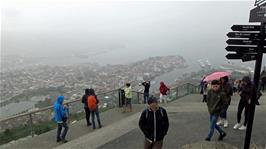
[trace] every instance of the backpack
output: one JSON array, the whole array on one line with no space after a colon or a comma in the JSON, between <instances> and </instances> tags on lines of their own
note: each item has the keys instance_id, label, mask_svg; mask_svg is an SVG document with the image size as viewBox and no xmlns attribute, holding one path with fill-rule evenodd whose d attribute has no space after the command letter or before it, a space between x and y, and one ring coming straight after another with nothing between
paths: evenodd
<instances>
[{"instance_id":1,"label":"backpack","mask_svg":"<svg viewBox=\"0 0 266 149\"><path fill-rule=\"evenodd\" d=\"M91 111L95 111L95 110L97 107L97 101L95 97L96 96L91 95L87 97L87 101L88 107L90 110Z\"/></svg>"},{"instance_id":2,"label":"backpack","mask_svg":"<svg viewBox=\"0 0 266 149\"><path fill-rule=\"evenodd\" d=\"M149 110L148 107L145 111L145 115L146 119L148 118L148 114ZM164 110L160 107L159 109L162 117L164 116L163 111Z\"/></svg>"}]
</instances>

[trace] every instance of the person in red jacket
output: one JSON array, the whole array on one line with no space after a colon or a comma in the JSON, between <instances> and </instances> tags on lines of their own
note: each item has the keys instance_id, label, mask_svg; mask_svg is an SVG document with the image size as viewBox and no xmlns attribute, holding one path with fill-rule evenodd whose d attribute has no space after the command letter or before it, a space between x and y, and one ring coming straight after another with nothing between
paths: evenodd
<instances>
[{"instance_id":1,"label":"person in red jacket","mask_svg":"<svg viewBox=\"0 0 266 149\"><path fill-rule=\"evenodd\" d=\"M163 81L161 81L160 84L160 102L161 104L164 100L164 103L167 103L167 96L168 92L170 89L165 85Z\"/></svg>"}]
</instances>

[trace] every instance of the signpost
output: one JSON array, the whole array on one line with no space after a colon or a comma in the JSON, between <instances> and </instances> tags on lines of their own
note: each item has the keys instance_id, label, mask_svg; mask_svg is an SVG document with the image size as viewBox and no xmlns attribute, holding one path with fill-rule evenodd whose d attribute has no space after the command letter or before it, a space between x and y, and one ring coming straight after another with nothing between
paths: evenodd
<instances>
[{"instance_id":1,"label":"signpost","mask_svg":"<svg viewBox=\"0 0 266 149\"><path fill-rule=\"evenodd\" d=\"M249 61L256 60L254 75L254 79L253 80L254 84L253 91L249 108L248 120L246 133L244 145L244 149L249 149L250 145L251 136L254 117L255 111L255 103L257 95L257 91L259 82L263 53L266 53L266 47L265 49L266 43L265 39L266 21L266 0L256 0L255 3L256 8L255 8L250 11L250 15L249 22L260 22L260 25L234 25L230 28L235 32L229 32L227 35L230 39L225 42L230 45L225 48L230 53L226 55L226 59L240 59L244 62Z\"/></svg>"},{"instance_id":2,"label":"signpost","mask_svg":"<svg viewBox=\"0 0 266 149\"><path fill-rule=\"evenodd\" d=\"M254 87L250 105L249 109L247 129L245 138L244 149L249 149L251 136L254 117L255 111L255 103L257 95L257 90L259 82L263 53L266 53L266 47L265 49L266 43L265 37L266 19L265 21L266 16L266 14L264 17L260 18L261 22L261 25L234 25L230 28L234 31L238 31L236 32L230 32L226 35L230 38L234 38L233 39L229 39L225 42L230 45L225 48L229 53L226 56L227 59L240 59L244 62L249 61L256 60L254 75ZM251 20L258 20L260 16L258 16L258 17L254 19L254 18ZM260 6L259 10L263 10ZM265 6L266 3L262 4Z\"/></svg>"},{"instance_id":3,"label":"signpost","mask_svg":"<svg viewBox=\"0 0 266 149\"><path fill-rule=\"evenodd\" d=\"M249 22L266 22L266 3L264 3L259 6L255 8L250 11L250 15Z\"/></svg>"}]
</instances>

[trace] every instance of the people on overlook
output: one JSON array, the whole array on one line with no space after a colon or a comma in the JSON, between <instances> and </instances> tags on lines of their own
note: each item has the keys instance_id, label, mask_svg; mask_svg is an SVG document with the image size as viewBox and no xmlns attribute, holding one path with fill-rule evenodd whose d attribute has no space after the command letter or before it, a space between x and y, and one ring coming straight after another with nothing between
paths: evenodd
<instances>
[{"instance_id":1,"label":"people on overlook","mask_svg":"<svg viewBox=\"0 0 266 149\"><path fill-rule=\"evenodd\" d=\"M219 133L220 134L218 140L223 140L223 139L226 135L226 134L216 123L221 112L227 104L224 92L222 92L220 81L216 80L213 80L211 83L211 88L208 92L207 97L207 104L208 110L210 117L210 130L207 137L205 139L206 141L210 141L213 135L214 131L215 128Z\"/></svg>"},{"instance_id":2,"label":"people on overlook","mask_svg":"<svg viewBox=\"0 0 266 149\"><path fill-rule=\"evenodd\" d=\"M124 89L125 93L125 100L124 111L122 112L132 112L132 102L131 104L132 96L132 91L131 84L130 83L126 83L126 85Z\"/></svg>"},{"instance_id":3,"label":"people on overlook","mask_svg":"<svg viewBox=\"0 0 266 149\"><path fill-rule=\"evenodd\" d=\"M87 100L89 93L89 89L87 89L89 88L85 89L85 93L82 98L82 103L84 104L85 116L87 124L87 126L90 126L91 125L90 118L90 108L89 110Z\"/></svg>"},{"instance_id":4,"label":"people on overlook","mask_svg":"<svg viewBox=\"0 0 266 149\"><path fill-rule=\"evenodd\" d=\"M162 102L167 103L167 94L169 93L170 89L167 87L163 81L161 81L160 84L160 89L159 87L160 95L160 103L164 103Z\"/></svg>"},{"instance_id":5,"label":"people on overlook","mask_svg":"<svg viewBox=\"0 0 266 149\"><path fill-rule=\"evenodd\" d=\"M152 96L148 98L148 106L142 113L139 120L139 127L143 133L145 137L144 142L144 149L161 149L163 145L163 140L166 135L168 131L169 126L169 122L166 110L158 105L158 99Z\"/></svg>"},{"instance_id":6,"label":"people on overlook","mask_svg":"<svg viewBox=\"0 0 266 149\"><path fill-rule=\"evenodd\" d=\"M63 141L61 142L65 143L68 141L65 138L69 128L67 123L67 119L69 114L69 109L68 107L63 105L64 100L64 96L58 96L58 97L55 103L54 104L54 118L57 124L57 133L56 142L58 142ZM63 127L64 129L63 133L61 133L62 129Z\"/></svg>"},{"instance_id":7,"label":"people on overlook","mask_svg":"<svg viewBox=\"0 0 266 149\"><path fill-rule=\"evenodd\" d=\"M95 93L94 89L90 88L92 89L89 89L88 94L89 92L87 99L88 107L91 113L92 119L92 123L93 129L96 129L95 120L95 114L97 119L98 125L98 127L101 128L102 126L100 119L98 104L99 104L99 100L97 99L97 95Z\"/></svg>"}]
</instances>

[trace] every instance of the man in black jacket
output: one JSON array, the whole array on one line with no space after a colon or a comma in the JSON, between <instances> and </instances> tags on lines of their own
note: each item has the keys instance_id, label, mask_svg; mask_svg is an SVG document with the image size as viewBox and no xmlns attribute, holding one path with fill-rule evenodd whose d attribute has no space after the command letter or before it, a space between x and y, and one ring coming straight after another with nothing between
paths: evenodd
<instances>
[{"instance_id":1,"label":"man in black jacket","mask_svg":"<svg viewBox=\"0 0 266 149\"><path fill-rule=\"evenodd\" d=\"M166 110L158 105L158 102L156 98L152 96L151 96L148 101L148 103L149 107L143 111L139 120L139 126L145 137L144 144L144 149L161 149L163 145L163 140L165 136L167 133L169 126L169 122Z\"/></svg>"},{"instance_id":2,"label":"man in black jacket","mask_svg":"<svg viewBox=\"0 0 266 149\"><path fill-rule=\"evenodd\" d=\"M86 116L87 126L90 126L91 125L90 120L90 111L88 107L87 98L89 95L90 89L85 89L85 93L82 98L82 102L84 105L85 114Z\"/></svg>"}]
</instances>

